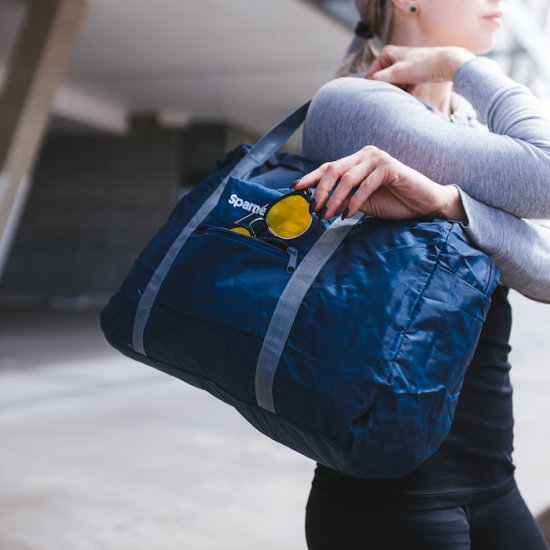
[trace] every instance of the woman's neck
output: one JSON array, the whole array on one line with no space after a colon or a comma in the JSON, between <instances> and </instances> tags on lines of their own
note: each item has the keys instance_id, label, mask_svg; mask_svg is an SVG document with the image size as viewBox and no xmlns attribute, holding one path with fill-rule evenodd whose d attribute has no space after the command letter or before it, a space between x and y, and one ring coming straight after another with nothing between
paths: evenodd
<instances>
[{"instance_id":1,"label":"woman's neck","mask_svg":"<svg viewBox=\"0 0 550 550\"><path fill-rule=\"evenodd\" d=\"M393 15L388 43L400 46L434 46L437 44L431 44L425 35L418 26L414 25L408 16L396 11ZM421 99L429 103L446 116L451 116L451 102L452 82L429 82L423 84L417 85L412 95Z\"/></svg>"},{"instance_id":2,"label":"woman's neck","mask_svg":"<svg viewBox=\"0 0 550 550\"><path fill-rule=\"evenodd\" d=\"M451 107L451 102L452 82L442 82L440 83L433 82L417 85L412 95L421 99L429 103L446 116L450 116L452 112Z\"/></svg>"}]
</instances>

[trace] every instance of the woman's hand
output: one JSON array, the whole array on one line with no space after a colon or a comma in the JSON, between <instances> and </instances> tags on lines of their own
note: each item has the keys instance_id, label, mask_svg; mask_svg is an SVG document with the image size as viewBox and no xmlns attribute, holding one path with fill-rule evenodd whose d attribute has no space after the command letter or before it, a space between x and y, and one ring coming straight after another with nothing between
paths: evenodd
<instances>
[{"instance_id":1,"label":"woman's hand","mask_svg":"<svg viewBox=\"0 0 550 550\"><path fill-rule=\"evenodd\" d=\"M443 186L438 184L374 146L367 146L356 153L333 162L325 163L293 184L293 188L298 190L317 185L311 206L321 219L326 219L342 212L342 218L351 217L359 210L367 214L388 219L407 219L428 216L457 220L467 224L467 218L456 186ZM328 201L329 192L338 184Z\"/></svg>"},{"instance_id":2,"label":"woman's hand","mask_svg":"<svg viewBox=\"0 0 550 550\"><path fill-rule=\"evenodd\" d=\"M386 82L404 87L408 92L412 92L415 85L430 82L444 82L453 80L459 67L467 61L477 56L465 49L457 47L407 47L388 45L382 48L379 56L370 67L365 77Z\"/></svg>"}]
</instances>

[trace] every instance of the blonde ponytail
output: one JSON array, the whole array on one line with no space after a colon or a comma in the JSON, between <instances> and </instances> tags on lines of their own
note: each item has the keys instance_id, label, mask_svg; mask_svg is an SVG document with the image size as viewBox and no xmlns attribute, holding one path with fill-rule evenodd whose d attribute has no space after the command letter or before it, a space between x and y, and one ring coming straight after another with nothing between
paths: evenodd
<instances>
[{"instance_id":1,"label":"blonde ponytail","mask_svg":"<svg viewBox=\"0 0 550 550\"><path fill-rule=\"evenodd\" d=\"M386 42L389 35L391 19L391 10L392 0L355 0L355 5L360 17L361 23L371 29L374 36L367 38L355 35L342 62L336 73L337 77L347 76L354 73L366 72L370 66L378 56L379 50Z\"/></svg>"}]
</instances>

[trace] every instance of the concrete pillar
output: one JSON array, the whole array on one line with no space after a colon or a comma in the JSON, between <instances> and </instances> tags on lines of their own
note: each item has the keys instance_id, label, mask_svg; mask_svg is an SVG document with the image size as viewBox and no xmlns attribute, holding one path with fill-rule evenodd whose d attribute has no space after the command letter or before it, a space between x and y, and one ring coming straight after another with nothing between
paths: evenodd
<instances>
[{"instance_id":1,"label":"concrete pillar","mask_svg":"<svg viewBox=\"0 0 550 550\"><path fill-rule=\"evenodd\" d=\"M78 26L83 14L85 0L34 0L29 3L24 21L8 64L6 78L0 103L0 278L2 274L28 190L28 181L26 177L30 172L46 126L55 90L60 80L75 38Z\"/></svg>"},{"instance_id":2,"label":"concrete pillar","mask_svg":"<svg viewBox=\"0 0 550 550\"><path fill-rule=\"evenodd\" d=\"M0 305L52 305L62 307L81 307L102 305L121 283L139 252L166 220L178 196L190 189L213 172L217 160L238 143L256 141L257 137L225 124L196 123L183 130L159 126L153 115L132 116L129 132L125 135L115 135L98 132L74 133L59 128L50 130L41 149L33 174L34 183L0 287Z\"/></svg>"},{"instance_id":3,"label":"concrete pillar","mask_svg":"<svg viewBox=\"0 0 550 550\"><path fill-rule=\"evenodd\" d=\"M175 203L178 189L179 163L177 156L178 135L174 130L157 127L153 117L133 117L128 134L120 135L94 132L75 134L57 130L49 132L40 152L33 174L34 183L0 287L0 304L66 305L72 307L101 304L120 284L140 251L165 221Z\"/></svg>"}]
</instances>

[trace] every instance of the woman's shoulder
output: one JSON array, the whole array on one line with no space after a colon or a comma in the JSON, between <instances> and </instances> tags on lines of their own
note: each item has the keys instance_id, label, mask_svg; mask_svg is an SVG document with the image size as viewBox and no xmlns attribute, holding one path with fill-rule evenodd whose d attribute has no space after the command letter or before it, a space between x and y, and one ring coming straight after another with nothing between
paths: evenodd
<instances>
[{"instance_id":1,"label":"woman's shoulder","mask_svg":"<svg viewBox=\"0 0 550 550\"><path fill-rule=\"evenodd\" d=\"M369 98L373 100L367 102L372 110L391 109L402 114L411 110L425 109L437 116L449 119L429 103L408 93L395 85L365 78L365 73L356 73L345 77L336 78L327 82L318 90L313 99L316 106L323 105L323 110L333 104L340 106L349 102L353 103L361 99L365 100ZM451 102L453 114L450 121L456 124L484 129L485 127L478 119L476 111L470 102L460 95L453 91Z\"/></svg>"},{"instance_id":2,"label":"woman's shoulder","mask_svg":"<svg viewBox=\"0 0 550 550\"><path fill-rule=\"evenodd\" d=\"M394 85L388 83L365 78L365 73L356 73L341 77L337 77L323 84L316 94L317 95L321 93L334 92L336 93L347 90L355 90L359 91L364 90L385 90L394 92L400 94L409 95L401 89Z\"/></svg>"},{"instance_id":3,"label":"woman's shoulder","mask_svg":"<svg viewBox=\"0 0 550 550\"><path fill-rule=\"evenodd\" d=\"M374 112L383 110L397 112L412 108L419 108L419 103L409 94L395 85L387 83L364 78L364 74L355 74L336 78L325 83L318 89L313 98L312 107L318 107L324 110L333 106L342 107L348 105L362 105L362 111Z\"/></svg>"}]
</instances>

